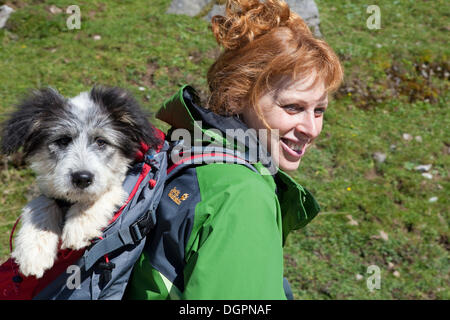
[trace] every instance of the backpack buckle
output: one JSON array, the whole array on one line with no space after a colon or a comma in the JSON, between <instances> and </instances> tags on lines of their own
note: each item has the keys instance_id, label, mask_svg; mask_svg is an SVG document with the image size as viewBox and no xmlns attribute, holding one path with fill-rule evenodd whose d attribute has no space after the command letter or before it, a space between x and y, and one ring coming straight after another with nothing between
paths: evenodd
<instances>
[{"instance_id":1,"label":"backpack buckle","mask_svg":"<svg viewBox=\"0 0 450 320\"><path fill-rule=\"evenodd\" d=\"M155 216L153 211L152 210L148 210L144 216L134 223L129 227L132 240L136 243L140 242L148 233L154 226L155 224Z\"/></svg>"}]
</instances>

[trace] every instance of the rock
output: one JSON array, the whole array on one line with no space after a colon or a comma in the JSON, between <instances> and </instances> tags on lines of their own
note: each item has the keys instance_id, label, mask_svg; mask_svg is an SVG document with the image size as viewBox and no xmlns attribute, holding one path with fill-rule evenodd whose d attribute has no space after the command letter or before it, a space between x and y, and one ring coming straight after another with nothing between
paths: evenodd
<instances>
[{"instance_id":1,"label":"rock","mask_svg":"<svg viewBox=\"0 0 450 320\"><path fill-rule=\"evenodd\" d=\"M429 202L430 203L434 203L438 201L438 197L432 197L428 200Z\"/></svg>"},{"instance_id":2,"label":"rock","mask_svg":"<svg viewBox=\"0 0 450 320\"><path fill-rule=\"evenodd\" d=\"M411 141L413 139L412 135L408 134L409 133L404 133L402 136L405 141Z\"/></svg>"},{"instance_id":3,"label":"rock","mask_svg":"<svg viewBox=\"0 0 450 320\"><path fill-rule=\"evenodd\" d=\"M202 10L210 1L211 0L173 0L167 12L167 13L174 14L184 14L190 16L195 16L199 14Z\"/></svg>"},{"instance_id":4,"label":"rock","mask_svg":"<svg viewBox=\"0 0 450 320\"><path fill-rule=\"evenodd\" d=\"M389 237L387 233L382 230L380 230L378 235L374 235L370 237L373 239L381 239L385 241L388 241L389 239Z\"/></svg>"},{"instance_id":5,"label":"rock","mask_svg":"<svg viewBox=\"0 0 450 320\"><path fill-rule=\"evenodd\" d=\"M394 270L393 275L398 278L399 276L400 278L400 274L399 271L395 271Z\"/></svg>"},{"instance_id":6,"label":"rock","mask_svg":"<svg viewBox=\"0 0 450 320\"><path fill-rule=\"evenodd\" d=\"M423 141L422 137L420 136L416 136L415 139L417 142L422 143Z\"/></svg>"},{"instance_id":7,"label":"rock","mask_svg":"<svg viewBox=\"0 0 450 320\"><path fill-rule=\"evenodd\" d=\"M213 16L218 15L224 15L225 13L225 5L219 5L215 4L211 10L211 11L203 18L209 22Z\"/></svg>"},{"instance_id":8,"label":"rock","mask_svg":"<svg viewBox=\"0 0 450 320\"><path fill-rule=\"evenodd\" d=\"M98 41L101 40L101 36L99 35L94 35L93 38L94 41Z\"/></svg>"},{"instance_id":9,"label":"rock","mask_svg":"<svg viewBox=\"0 0 450 320\"><path fill-rule=\"evenodd\" d=\"M363 280L364 277L360 274L356 274L355 277L357 281L359 281Z\"/></svg>"},{"instance_id":10,"label":"rock","mask_svg":"<svg viewBox=\"0 0 450 320\"><path fill-rule=\"evenodd\" d=\"M380 163L384 163L387 157L387 155L381 152L376 152L373 154L373 158L376 162Z\"/></svg>"},{"instance_id":11,"label":"rock","mask_svg":"<svg viewBox=\"0 0 450 320\"><path fill-rule=\"evenodd\" d=\"M352 226L358 226L359 224L356 220L355 221L351 215L346 215L346 218L350 220L348 221L350 222L346 223Z\"/></svg>"},{"instance_id":12,"label":"rock","mask_svg":"<svg viewBox=\"0 0 450 320\"><path fill-rule=\"evenodd\" d=\"M381 239L385 241L388 241L389 239L388 234L385 232L381 230L380 230L379 234Z\"/></svg>"},{"instance_id":13,"label":"rock","mask_svg":"<svg viewBox=\"0 0 450 320\"><path fill-rule=\"evenodd\" d=\"M428 165L421 165L417 166L414 168L416 171L423 172L427 172L431 169L432 165L430 164Z\"/></svg>"},{"instance_id":14,"label":"rock","mask_svg":"<svg viewBox=\"0 0 450 320\"><path fill-rule=\"evenodd\" d=\"M322 37L319 27L320 21L318 8L316 4L313 0L286 0L286 2L290 7L293 11L300 15L310 27L315 35L318 37Z\"/></svg>"},{"instance_id":15,"label":"rock","mask_svg":"<svg viewBox=\"0 0 450 320\"><path fill-rule=\"evenodd\" d=\"M6 5L2 5L1 7L0 5L0 29L4 27L7 21L14 10L10 7Z\"/></svg>"},{"instance_id":16,"label":"rock","mask_svg":"<svg viewBox=\"0 0 450 320\"><path fill-rule=\"evenodd\" d=\"M54 5L52 5L49 7L49 11L53 14L60 14L64 11L63 10Z\"/></svg>"},{"instance_id":17,"label":"rock","mask_svg":"<svg viewBox=\"0 0 450 320\"><path fill-rule=\"evenodd\" d=\"M318 8L314 0L286 0L286 2L292 10L301 16L309 26L314 34L318 37L322 37L319 27L320 21ZM171 14L184 14L190 16L198 16L211 1L218 2L217 0L173 0L167 12ZM209 22L214 15L225 15L225 4L214 4L211 10L203 17Z\"/></svg>"},{"instance_id":18,"label":"rock","mask_svg":"<svg viewBox=\"0 0 450 320\"><path fill-rule=\"evenodd\" d=\"M422 176L425 178L430 180L433 179L433 175L429 173L422 173Z\"/></svg>"}]
</instances>

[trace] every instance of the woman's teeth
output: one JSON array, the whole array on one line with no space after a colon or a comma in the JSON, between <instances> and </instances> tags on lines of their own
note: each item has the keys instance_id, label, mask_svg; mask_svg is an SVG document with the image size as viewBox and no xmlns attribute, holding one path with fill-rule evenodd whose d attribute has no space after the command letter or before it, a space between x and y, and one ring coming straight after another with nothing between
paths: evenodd
<instances>
[{"instance_id":1,"label":"woman's teeth","mask_svg":"<svg viewBox=\"0 0 450 320\"><path fill-rule=\"evenodd\" d=\"M293 142L289 140L283 139L283 141L289 148L298 153L302 153L303 145Z\"/></svg>"}]
</instances>

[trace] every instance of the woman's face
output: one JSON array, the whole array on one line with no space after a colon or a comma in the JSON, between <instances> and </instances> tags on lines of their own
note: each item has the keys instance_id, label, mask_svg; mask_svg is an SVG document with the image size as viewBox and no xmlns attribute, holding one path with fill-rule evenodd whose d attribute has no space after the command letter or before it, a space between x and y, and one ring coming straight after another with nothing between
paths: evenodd
<instances>
[{"instance_id":1,"label":"woman's face","mask_svg":"<svg viewBox=\"0 0 450 320\"><path fill-rule=\"evenodd\" d=\"M308 78L297 81L275 91L267 93L259 99L258 104L264 118L271 129L278 130L278 134L266 135L270 138L266 143L273 160L277 163L280 169L287 172L297 170L301 160L308 148L321 132L323 123L323 115L327 107L328 99L323 82L319 82L313 86L311 86L314 80L314 74ZM252 108L247 108L243 114L244 121L250 128L257 129L267 129L263 122Z\"/></svg>"}]
</instances>

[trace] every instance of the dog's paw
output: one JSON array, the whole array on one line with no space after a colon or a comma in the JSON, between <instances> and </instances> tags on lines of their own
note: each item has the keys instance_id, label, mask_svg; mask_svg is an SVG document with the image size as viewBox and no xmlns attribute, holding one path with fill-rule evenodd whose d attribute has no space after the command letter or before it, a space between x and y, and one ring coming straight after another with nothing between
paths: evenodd
<instances>
[{"instance_id":1,"label":"dog's paw","mask_svg":"<svg viewBox=\"0 0 450 320\"><path fill-rule=\"evenodd\" d=\"M43 276L44 272L52 267L56 258L59 239L60 229L59 224L61 220L59 209L51 200L42 196L30 202L22 211L22 225L15 240L15 247L12 256L16 261L22 274L26 276L35 276L39 278Z\"/></svg>"},{"instance_id":2,"label":"dog's paw","mask_svg":"<svg viewBox=\"0 0 450 320\"><path fill-rule=\"evenodd\" d=\"M76 230L74 231L69 228L68 229L67 226L63 229L63 231L61 239L62 243L61 244L61 249L68 249L79 250L90 245L91 244L90 239L92 238L87 237L84 232L80 230Z\"/></svg>"},{"instance_id":3,"label":"dog's paw","mask_svg":"<svg viewBox=\"0 0 450 320\"><path fill-rule=\"evenodd\" d=\"M53 266L56 256L54 252L50 252L47 248L40 248L39 246L28 247L25 253L21 248L15 249L12 255L16 262L19 266L19 272L25 276L35 276L36 278L40 278L44 275L45 271L49 269Z\"/></svg>"},{"instance_id":4,"label":"dog's paw","mask_svg":"<svg viewBox=\"0 0 450 320\"><path fill-rule=\"evenodd\" d=\"M40 262L35 261L37 260L30 261L27 259L23 260L17 259L16 260L20 267L19 268L20 273L24 275L25 276L34 276L39 279L40 278L44 275L45 271L51 268L52 267L54 262L53 259L51 260L46 261L42 259Z\"/></svg>"},{"instance_id":5,"label":"dog's paw","mask_svg":"<svg viewBox=\"0 0 450 320\"><path fill-rule=\"evenodd\" d=\"M67 222L63 229L61 239L61 249L68 249L79 250L86 247L90 245L92 240L101 236L102 232L101 230L88 228L79 221L75 219Z\"/></svg>"}]
</instances>

